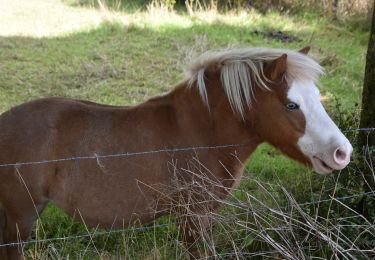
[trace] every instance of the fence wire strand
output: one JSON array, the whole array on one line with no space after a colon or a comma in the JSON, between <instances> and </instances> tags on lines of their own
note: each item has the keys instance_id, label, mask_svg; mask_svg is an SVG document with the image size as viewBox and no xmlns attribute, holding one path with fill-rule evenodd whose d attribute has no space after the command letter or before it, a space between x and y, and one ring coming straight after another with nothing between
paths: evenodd
<instances>
[{"instance_id":1,"label":"fence wire strand","mask_svg":"<svg viewBox=\"0 0 375 260\"><path fill-rule=\"evenodd\" d=\"M137 233L143 232L157 228L165 227L170 226L170 223L166 224L161 224L149 226L140 227L136 227L124 229L119 229L107 231L98 232L75 235L53 238L40 239L40 240L36 239L16 242L4 244L0 244L0 248L2 247L15 246L32 244L39 243L62 241L77 239L96 237L101 236L114 234L126 232L130 232L131 231Z\"/></svg>"},{"instance_id":2,"label":"fence wire strand","mask_svg":"<svg viewBox=\"0 0 375 260\"><path fill-rule=\"evenodd\" d=\"M44 160L28 162L24 162L8 163L0 164L0 168L9 167L14 167L18 168L22 166L38 165L55 163L71 161L90 160L96 160L112 158L123 157L128 157L148 155L162 153L166 153L185 152L192 151L207 150L227 148L241 147L249 145L247 142L242 144L228 144L209 146L203 146L175 148L167 148L156 150L145 151L131 152L126 152L113 154L109 154L105 155L95 154L91 156L82 156L62 158L56 159Z\"/></svg>"},{"instance_id":3,"label":"fence wire strand","mask_svg":"<svg viewBox=\"0 0 375 260\"><path fill-rule=\"evenodd\" d=\"M208 146L194 146L177 148L164 148L156 150L144 151L128 152L124 152L112 154L102 155L94 153L94 155L83 156L69 157L65 158L51 159L36 161L24 162L6 163L0 164L0 168L9 167L15 167L17 168L22 166L39 165L55 163L71 161L88 160L95 160L99 162L100 159L104 159L122 157L126 157L141 156L162 153L168 153L183 152L204 150L208 150L226 148L231 148L247 146L251 143L242 143L240 144L227 144ZM344 133L349 132L362 131L371 132L375 131L375 128L358 128L356 129L347 129L343 131Z\"/></svg>"},{"instance_id":4,"label":"fence wire strand","mask_svg":"<svg viewBox=\"0 0 375 260\"><path fill-rule=\"evenodd\" d=\"M359 128L347 129L342 131L343 133L356 132L361 132L359 131L366 132L371 132L375 131L375 128L371 127L367 128Z\"/></svg>"}]
</instances>

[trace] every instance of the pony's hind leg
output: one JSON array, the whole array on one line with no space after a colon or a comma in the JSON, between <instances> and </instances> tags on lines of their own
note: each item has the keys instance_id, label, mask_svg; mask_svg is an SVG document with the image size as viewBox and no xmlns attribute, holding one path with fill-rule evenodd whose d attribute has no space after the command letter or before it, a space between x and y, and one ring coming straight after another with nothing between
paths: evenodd
<instances>
[{"instance_id":1,"label":"pony's hind leg","mask_svg":"<svg viewBox=\"0 0 375 260\"><path fill-rule=\"evenodd\" d=\"M3 259L14 260L23 259L23 246L19 241L26 241L30 235L33 227L33 225L43 210L47 203L48 202L40 198L36 199L29 196L29 193L22 192L22 190L17 193L12 194L12 196L8 196L6 200L3 200L3 216L5 217L5 221L2 236L3 234L3 243L8 244L14 243L15 244L6 246L4 251L5 257Z\"/></svg>"},{"instance_id":2,"label":"pony's hind leg","mask_svg":"<svg viewBox=\"0 0 375 260\"><path fill-rule=\"evenodd\" d=\"M30 214L26 214L18 215L6 211L5 213L6 217L6 221L5 226L3 237L5 243L15 243L15 245L7 246L5 255L7 256L4 259L14 260L23 259L23 244L17 244L18 242L27 240L31 233L33 225L36 219L37 214L34 212Z\"/></svg>"},{"instance_id":3,"label":"pony's hind leg","mask_svg":"<svg viewBox=\"0 0 375 260\"><path fill-rule=\"evenodd\" d=\"M31 171L25 176L29 178L24 180L24 177L17 167L15 170L9 170L8 178L4 182L0 182L0 185L7 183L6 187L2 189L0 188L0 196L3 208L3 216L5 216L5 223L2 234L4 244L12 244L5 247L5 255L4 259L13 260L23 259L23 244L19 243L21 241L26 241L30 235L34 224L48 202L47 198L42 195L40 187L38 187L38 180L32 179L32 173ZM5 173L1 173L0 176L3 177Z\"/></svg>"},{"instance_id":4,"label":"pony's hind leg","mask_svg":"<svg viewBox=\"0 0 375 260\"><path fill-rule=\"evenodd\" d=\"M7 256L6 247L2 246L5 242L4 241L4 235L6 223L6 220L5 211L1 204L0 205L0 259L7 259Z\"/></svg>"}]
</instances>

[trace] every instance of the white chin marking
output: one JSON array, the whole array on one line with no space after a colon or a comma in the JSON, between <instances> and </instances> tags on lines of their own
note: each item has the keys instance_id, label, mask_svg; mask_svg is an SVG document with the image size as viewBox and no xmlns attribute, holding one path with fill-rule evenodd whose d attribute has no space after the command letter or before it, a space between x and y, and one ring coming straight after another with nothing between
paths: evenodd
<instances>
[{"instance_id":1,"label":"white chin marking","mask_svg":"<svg viewBox=\"0 0 375 260\"><path fill-rule=\"evenodd\" d=\"M310 159L314 169L318 173L323 174L327 174L331 173L335 170L340 170L346 167L350 160L350 156L352 151L352 146L328 115L325 110L320 101L320 96L319 91L312 81L295 81L292 84L288 92L288 99L298 104L305 118L306 123L305 132L298 141L298 145L301 151ZM335 152L339 150L339 153Z\"/></svg>"}]
</instances>

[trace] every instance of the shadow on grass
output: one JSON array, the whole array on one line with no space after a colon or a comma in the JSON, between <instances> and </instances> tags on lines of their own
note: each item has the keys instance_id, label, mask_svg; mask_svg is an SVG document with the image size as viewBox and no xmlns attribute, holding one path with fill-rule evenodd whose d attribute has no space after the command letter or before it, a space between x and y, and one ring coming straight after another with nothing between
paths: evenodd
<instances>
[{"instance_id":1,"label":"shadow on grass","mask_svg":"<svg viewBox=\"0 0 375 260\"><path fill-rule=\"evenodd\" d=\"M146 10L147 6L150 2L149 0L131 0L133 1L125 0L106 0L100 2L104 3L106 7L110 10L119 11L133 12L137 11ZM81 7L87 7L100 8L100 4L97 0L63 0L64 3L71 6L76 7L74 6Z\"/></svg>"},{"instance_id":2,"label":"shadow on grass","mask_svg":"<svg viewBox=\"0 0 375 260\"><path fill-rule=\"evenodd\" d=\"M49 96L65 96L92 100L112 104L134 104L156 94L167 91L174 85L183 78L183 68L195 54L199 54L208 49L213 49L230 45L286 47L296 49L305 43L285 43L262 37L253 32L253 28L226 25L222 23L195 25L185 28L174 26L169 26L154 28L144 28L133 25L127 26L107 23L94 30L72 34L65 37L45 38L13 37L0 37L0 56L1 62L0 83L0 109L4 111L14 105L35 98Z\"/></svg>"}]
</instances>

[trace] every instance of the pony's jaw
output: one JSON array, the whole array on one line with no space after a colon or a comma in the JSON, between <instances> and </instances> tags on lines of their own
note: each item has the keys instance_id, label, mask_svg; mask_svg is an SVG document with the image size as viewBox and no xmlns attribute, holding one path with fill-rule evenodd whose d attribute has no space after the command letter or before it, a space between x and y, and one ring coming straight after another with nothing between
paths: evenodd
<instances>
[{"instance_id":1,"label":"pony's jaw","mask_svg":"<svg viewBox=\"0 0 375 260\"><path fill-rule=\"evenodd\" d=\"M327 174L331 173L335 170L340 170L346 167L350 161L350 157L353 149L350 143L330 118L326 112L320 101L319 91L313 82L300 82L296 81L291 86L288 92L288 98L299 105L305 117L306 123L305 131L304 135L299 138L298 145L301 151L309 158L314 169L318 173L323 174Z\"/></svg>"}]
</instances>

